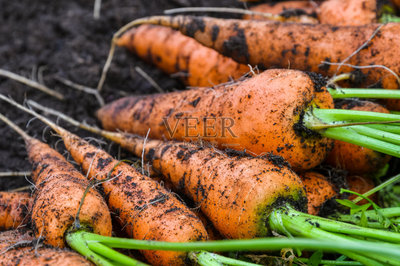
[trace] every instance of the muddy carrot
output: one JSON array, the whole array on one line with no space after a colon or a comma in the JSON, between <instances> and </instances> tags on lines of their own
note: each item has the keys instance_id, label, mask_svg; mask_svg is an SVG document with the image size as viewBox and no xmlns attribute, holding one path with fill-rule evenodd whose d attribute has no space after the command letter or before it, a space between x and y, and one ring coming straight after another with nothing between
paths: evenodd
<instances>
[{"instance_id":1,"label":"muddy carrot","mask_svg":"<svg viewBox=\"0 0 400 266\"><path fill-rule=\"evenodd\" d=\"M32 199L30 193L18 192L0 192L0 230L4 230L13 229L25 226L30 220L30 214L32 207Z\"/></svg>"},{"instance_id":2,"label":"muddy carrot","mask_svg":"<svg viewBox=\"0 0 400 266\"><path fill-rule=\"evenodd\" d=\"M308 1L283 1L285 2L267 3L263 3L249 8L249 10L259 12L268 13L272 14L279 15L286 18L286 22L312 23L318 23L318 20L315 18L318 5L314 2ZM254 13L254 15L246 15L242 17L245 19L270 20Z\"/></svg>"},{"instance_id":3,"label":"muddy carrot","mask_svg":"<svg viewBox=\"0 0 400 266\"><path fill-rule=\"evenodd\" d=\"M317 22L324 24L329 24L337 26L349 26L364 25L374 23L378 23L381 17L390 6L383 1L371 0L354 0L350 1L344 0L329 0L318 3L311 1L291 1L269 4L271 3L260 4L249 9L254 11L278 14L282 16L291 16L292 19L296 19L304 23L309 21L302 21L301 17L305 15L312 16L318 18ZM263 19L261 16L253 16L258 19Z\"/></svg>"},{"instance_id":4,"label":"muddy carrot","mask_svg":"<svg viewBox=\"0 0 400 266\"><path fill-rule=\"evenodd\" d=\"M324 204L338 196L337 188L324 176L316 172L308 171L300 175L302 181L306 190L308 202L308 213L314 215L318 215L320 211Z\"/></svg>"},{"instance_id":5,"label":"muddy carrot","mask_svg":"<svg viewBox=\"0 0 400 266\"><path fill-rule=\"evenodd\" d=\"M132 29L120 37L115 43L119 46L126 47L142 59L153 64L168 74L178 75L187 86L212 86L237 79L245 75L251 69L246 65L240 64L229 58L221 55L215 51L198 43L197 41L169 28L160 26L142 25L144 26Z\"/></svg>"},{"instance_id":6,"label":"muddy carrot","mask_svg":"<svg viewBox=\"0 0 400 266\"><path fill-rule=\"evenodd\" d=\"M258 75L238 83L211 88L200 88L163 94L126 97L106 105L97 112L97 116L106 130L119 130L145 136L148 130L150 138L183 140L188 141L201 139L212 143L223 149L228 148L247 152L254 155L261 155L270 152L284 157L297 172L313 168L322 162L331 146L332 142L329 138L338 139L400 157L400 151L397 145L383 143L387 138L376 136L378 142L363 135L364 126L358 126L357 130L361 130L356 137L352 128L338 127L350 122L374 122L382 119L399 121L400 116L370 112L330 109L334 106L332 98L324 86L325 82L323 78L317 75L293 70L274 70L265 71Z\"/></svg>"},{"instance_id":7,"label":"muddy carrot","mask_svg":"<svg viewBox=\"0 0 400 266\"><path fill-rule=\"evenodd\" d=\"M67 231L73 227L78 220L80 225L90 227L93 232L107 236L111 235L111 218L107 206L99 193L92 188L88 192L81 207L80 206L84 193L89 183L83 175L59 153L40 141L31 137L4 116L0 114L0 119L21 135L24 140L28 154L29 159L33 166L32 173L32 178L36 186L35 198L32 210L32 224L36 236L44 239L44 243L57 247L65 247L64 237Z\"/></svg>"}]
</instances>

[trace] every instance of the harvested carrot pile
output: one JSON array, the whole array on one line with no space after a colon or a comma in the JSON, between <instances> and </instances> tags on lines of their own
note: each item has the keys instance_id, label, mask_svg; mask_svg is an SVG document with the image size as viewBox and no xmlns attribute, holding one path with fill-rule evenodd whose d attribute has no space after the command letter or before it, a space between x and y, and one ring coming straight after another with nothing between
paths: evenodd
<instances>
[{"instance_id":1,"label":"harvested carrot pile","mask_svg":"<svg viewBox=\"0 0 400 266\"><path fill-rule=\"evenodd\" d=\"M400 265L398 246L400 242L400 66L398 47L400 42L400 4L398 0L250 1L246 0L162 1L149 0L36 2L27 1L7 2L0 0L2 21L0 28L0 188L0 264L9 265L230 265Z\"/></svg>"}]
</instances>

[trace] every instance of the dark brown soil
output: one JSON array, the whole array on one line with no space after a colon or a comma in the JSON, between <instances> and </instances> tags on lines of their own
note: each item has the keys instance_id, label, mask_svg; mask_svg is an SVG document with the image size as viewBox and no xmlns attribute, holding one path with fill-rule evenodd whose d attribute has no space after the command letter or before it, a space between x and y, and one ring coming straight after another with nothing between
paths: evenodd
<instances>
[{"instance_id":1,"label":"dark brown soil","mask_svg":"<svg viewBox=\"0 0 400 266\"><path fill-rule=\"evenodd\" d=\"M42 76L46 85L66 95L67 101L59 101L19 83L0 77L0 93L8 95L20 103L27 99L32 99L42 104L59 110L77 119L86 121L91 124L96 124L94 113L99 106L94 97L69 88L57 81L55 77L61 77L91 87L96 87L109 47L112 34L129 21L139 17L161 14L164 9L191 6L219 6L242 7L244 3L234 0L172 0L168 1L152 0L120 0L102 1L100 20L93 19L93 1L76 0L72 1L52 1L48 0L34 1L23 0L19 1L0 0L0 67L27 77L34 78ZM106 81L102 95L107 102L120 97L125 93L137 94L157 92L154 88L134 70L135 66L139 66L148 74L166 91L183 88L182 84L148 65L140 61L123 49L118 49ZM29 171L30 167L22 139L1 121L0 126L0 172L11 171ZM0 112L10 118L30 134L44 140L54 147L58 138L51 135L49 130L45 130L42 124L34 120L26 126L31 117L2 102L0 102ZM0 189L5 190L30 184L23 177L0 178ZM88 136L88 134L70 127L66 127L82 136ZM64 152L61 142L57 147L59 151ZM117 148L110 149L117 155Z\"/></svg>"}]
</instances>

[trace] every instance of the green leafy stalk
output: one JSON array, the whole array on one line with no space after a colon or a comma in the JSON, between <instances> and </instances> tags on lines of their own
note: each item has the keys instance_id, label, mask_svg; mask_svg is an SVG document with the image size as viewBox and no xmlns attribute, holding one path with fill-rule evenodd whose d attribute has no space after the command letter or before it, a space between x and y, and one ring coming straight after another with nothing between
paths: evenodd
<instances>
[{"instance_id":1,"label":"green leafy stalk","mask_svg":"<svg viewBox=\"0 0 400 266\"><path fill-rule=\"evenodd\" d=\"M100 243L96 242L88 242L87 245L89 249L97 253L102 255L108 259L114 262L116 262L125 265L130 265L135 266L133 265L140 266L144 266L149 265L144 263L143 263L132 258L122 254Z\"/></svg>"},{"instance_id":2,"label":"green leafy stalk","mask_svg":"<svg viewBox=\"0 0 400 266\"><path fill-rule=\"evenodd\" d=\"M105 258L92 251L87 245L85 240L84 239L82 234L78 233L79 232L87 232L82 230L83 231L69 232L66 235L66 240L69 246L89 260L91 261L97 265L107 266L111 266L115 265L112 262Z\"/></svg>"},{"instance_id":3,"label":"green leafy stalk","mask_svg":"<svg viewBox=\"0 0 400 266\"><path fill-rule=\"evenodd\" d=\"M321 260L318 262L322 265L332 265L349 266L354 266L363 265L359 262L353 261L346 261L328 260ZM304 263L308 263L306 264L311 265L310 260L311 259L303 258L296 258L294 259L295 263L297 261Z\"/></svg>"},{"instance_id":4,"label":"green leafy stalk","mask_svg":"<svg viewBox=\"0 0 400 266\"><path fill-rule=\"evenodd\" d=\"M397 126L400 128L400 115L374 112L336 109L321 109L311 108L305 114L303 120L304 126L326 137L343 141L368 148L376 151L397 157L400 157L400 144ZM385 123L393 123L388 125ZM385 131L387 128L389 132Z\"/></svg>"},{"instance_id":5,"label":"green leafy stalk","mask_svg":"<svg viewBox=\"0 0 400 266\"><path fill-rule=\"evenodd\" d=\"M400 174L394 176L377 186L363 194L364 197L368 197L373 194L383 189L388 186L397 182L400 180ZM353 200L354 203L357 203L362 200L362 197L358 197ZM396 209L397 211L397 208L389 208L392 209ZM383 208L382 212L384 210ZM388 210L387 208L386 210Z\"/></svg>"},{"instance_id":6,"label":"green leafy stalk","mask_svg":"<svg viewBox=\"0 0 400 266\"><path fill-rule=\"evenodd\" d=\"M331 95L333 99L354 98L359 98L392 99L400 99L400 91L396 90L391 90L375 88L376 89L368 88L369 89L363 88L335 88L337 89L328 88L328 90Z\"/></svg>"},{"instance_id":7,"label":"green leafy stalk","mask_svg":"<svg viewBox=\"0 0 400 266\"><path fill-rule=\"evenodd\" d=\"M343 141L357 145L365 147L370 149L396 157L400 157L400 146L398 145L370 137L362 135L356 132L349 127L344 127L340 128L329 128L323 131L317 131L322 135L334 139Z\"/></svg>"},{"instance_id":8,"label":"green leafy stalk","mask_svg":"<svg viewBox=\"0 0 400 266\"><path fill-rule=\"evenodd\" d=\"M72 233L80 235L87 242L98 242L113 248L120 248L146 250L163 250L189 252L190 251L213 251L217 252L232 251L252 251L275 250L280 250L283 248L300 248L306 250L314 250L335 251L339 249L367 253L372 252L391 257L400 260L399 246L391 244L373 243L361 240L353 241L349 244L346 242L340 242L323 239L289 238L261 238L245 240L224 240L208 241L186 242L170 242L143 240L129 239L103 236L83 231L79 231Z\"/></svg>"},{"instance_id":9,"label":"green leafy stalk","mask_svg":"<svg viewBox=\"0 0 400 266\"><path fill-rule=\"evenodd\" d=\"M197 252L191 252L187 255L192 261L199 265L206 266L204 265L210 266L214 265L217 266L226 265L247 266L257 266L260 264L256 264L243 261L223 256L205 251L201 251Z\"/></svg>"}]
</instances>

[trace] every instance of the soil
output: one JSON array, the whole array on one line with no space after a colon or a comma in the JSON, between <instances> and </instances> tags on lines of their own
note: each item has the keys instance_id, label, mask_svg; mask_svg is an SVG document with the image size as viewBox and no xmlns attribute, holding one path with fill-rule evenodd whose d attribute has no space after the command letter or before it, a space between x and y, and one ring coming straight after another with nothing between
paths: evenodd
<instances>
[{"instance_id":1,"label":"soil","mask_svg":"<svg viewBox=\"0 0 400 266\"><path fill-rule=\"evenodd\" d=\"M102 1L100 17L97 21L93 16L94 1L75 0L71 1L52 1L48 0L34 1L23 0L19 1L0 0L0 68L5 69L24 76L42 81L48 86L64 94L67 100L60 101L29 87L8 79L0 77L0 93L7 95L20 103L27 99L31 99L49 107L57 109L74 118L93 124L97 123L94 113L99 106L95 97L72 89L57 81L58 76L95 89L107 55L112 34L125 24L134 19L145 16L161 14L166 9L193 6L218 6L243 7L244 3L234 0L172 0L168 1L152 0L120 0ZM107 102L127 94L154 93L158 91L136 71L134 67L139 67L155 80L166 91L184 88L182 84L153 67L142 62L123 49L118 48L102 92L103 99ZM23 141L19 136L3 123L0 123L0 172L13 171L30 171L31 167L27 159ZM0 102L0 111L33 136L40 138L64 154L64 149L55 136L39 122L8 104ZM6 177L0 179L0 191L30 185L24 177ZM115 156L130 156L119 152L115 145L110 148L110 144L106 144ZM61 124L81 136L87 137L89 134Z\"/></svg>"}]
</instances>

